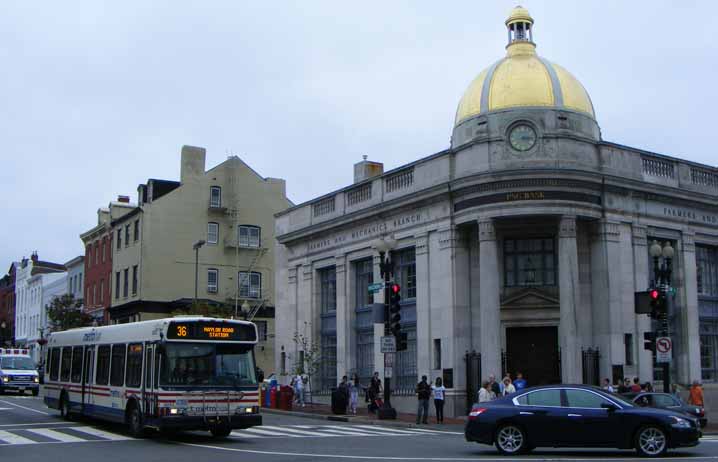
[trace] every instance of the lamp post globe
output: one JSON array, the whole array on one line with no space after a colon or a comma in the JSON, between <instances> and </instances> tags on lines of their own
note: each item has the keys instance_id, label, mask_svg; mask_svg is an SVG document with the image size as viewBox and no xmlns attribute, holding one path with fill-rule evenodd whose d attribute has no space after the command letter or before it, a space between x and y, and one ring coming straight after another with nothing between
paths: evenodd
<instances>
[{"instance_id":1,"label":"lamp post globe","mask_svg":"<svg viewBox=\"0 0 718 462\"><path fill-rule=\"evenodd\" d=\"M674 255L674 249L671 245L670 242L666 242L666 243L662 250L662 255L663 257L668 259L672 259Z\"/></svg>"}]
</instances>

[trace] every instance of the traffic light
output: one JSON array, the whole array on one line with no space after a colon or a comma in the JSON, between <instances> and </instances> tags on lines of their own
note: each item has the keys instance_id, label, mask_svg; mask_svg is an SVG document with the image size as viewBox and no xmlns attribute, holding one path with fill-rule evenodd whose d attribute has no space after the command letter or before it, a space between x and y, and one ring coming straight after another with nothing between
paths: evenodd
<instances>
[{"instance_id":1,"label":"traffic light","mask_svg":"<svg viewBox=\"0 0 718 462\"><path fill-rule=\"evenodd\" d=\"M644 349L650 351L655 352L655 344L656 334L653 332L644 332L643 337L644 335Z\"/></svg>"},{"instance_id":2,"label":"traffic light","mask_svg":"<svg viewBox=\"0 0 718 462\"><path fill-rule=\"evenodd\" d=\"M400 323L401 319L400 313L401 309L400 303L401 299L401 293L400 295L401 287L397 284L392 284L390 289L389 312L389 324L391 333L398 339L400 333L401 327Z\"/></svg>"},{"instance_id":3,"label":"traffic light","mask_svg":"<svg viewBox=\"0 0 718 462\"><path fill-rule=\"evenodd\" d=\"M396 337L396 350L398 351L402 351L407 350L408 346L408 335L405 331L404 333L400 333L398 337Z\"/></svg>"}]
</instances>

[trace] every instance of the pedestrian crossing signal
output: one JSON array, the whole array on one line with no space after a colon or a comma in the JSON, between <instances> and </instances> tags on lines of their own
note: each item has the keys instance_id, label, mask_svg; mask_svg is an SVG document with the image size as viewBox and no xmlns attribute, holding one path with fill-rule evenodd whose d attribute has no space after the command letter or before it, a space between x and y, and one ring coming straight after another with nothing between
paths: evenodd
<instances>
[{"instance_id":1,"label":"pedestrian crossing signal","mask_svg":"<svg viewBox=\"0 0 718 462\"><path fill-rule=\"evenodd\" d=\"M397 284L392 284L391 288L389 310L389 324L391 333L398 339L401 329L400 320L401 322L401 307L400 303L401 299L401 287Z\"/></svg>"}]
</instances>

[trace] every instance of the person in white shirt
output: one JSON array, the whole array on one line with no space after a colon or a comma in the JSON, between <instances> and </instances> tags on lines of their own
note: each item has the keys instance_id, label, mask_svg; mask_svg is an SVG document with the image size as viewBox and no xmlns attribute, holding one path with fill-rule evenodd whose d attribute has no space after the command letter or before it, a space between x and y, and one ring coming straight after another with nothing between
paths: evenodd
<instances>
[{"instance_id":1,"label":"person in white shirt","mask_svg":"<svg viewBox=\"0 0 718 462\"><path fill-rule=\"evenodd\" d=\"M443 385L442 377L437 377L435 383L431 388L434 396L434 402L435 406L437 423L442 424L444 415L443 413L445 394L446 389Z\"/></svg>"},{"instance_id":2,"label":"person in white shirt","mask_svg":"<svg viewBox=\"0 0 718 462\"><path fill-rule=\"evenodd\" d=\"M608 392L610 393L614 393L614 388L611 384L609 379L607 378L605 379L604 380L604 384L603 389Z\"/></svg>"},{"instance_id":3,"label":"person in white shirt","mask_svg":"<svg viewBox=\"0 0 718 462\"><path fill-rule=\"evenodd\" d=\"M502 395L505 396L516 392L516 390L509 376L505 376L507 377L504 377L503 382Z\"/></svg>"},{"instance_id":4,"label":"person in white shirt","mask_svg":"<svg viewBox=\"0 0 718 462\"><path fill-rule=\"evenodd\" d=\"M303 407L305 406L304 397L304 383L303 378L299 373L295 378L294 384L296 397L297 397L297 404Z\"/></svg>"},{"instance_id":5,"label":"person in white shirt","mask_svg":"<svg viewBox=\"0 0 718 462\"><path fill-rule=\"evenodd\" d=\"M479 403L492 401L496 397L490 389L490 381L484 381L479 391Z\"/></svg>"}]
</instances>

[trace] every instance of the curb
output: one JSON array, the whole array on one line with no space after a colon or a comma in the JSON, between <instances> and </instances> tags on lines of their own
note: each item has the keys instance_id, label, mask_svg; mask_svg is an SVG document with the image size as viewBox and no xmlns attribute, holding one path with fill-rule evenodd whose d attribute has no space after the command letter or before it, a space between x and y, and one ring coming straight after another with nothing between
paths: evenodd
<instances>
[{"instance_id":1,"label":"curb","mask_svg":"<svg viewBox=\"0 0 718 462\"><path fill-rule=\"evenodd\" d=\"M392 420L386 420L370 419L363 417L320 414L308 412L294 411L288 411L270 408L261 407L260 413L279 415L286 415L294 417L320 419L339 422L354 422L363 424L374 425L388 426L408 428L427 428L427 425L418 425L414 423ZM449 425L464 425L463 424L446 424Z\"/></svg>"}]
</instances>

